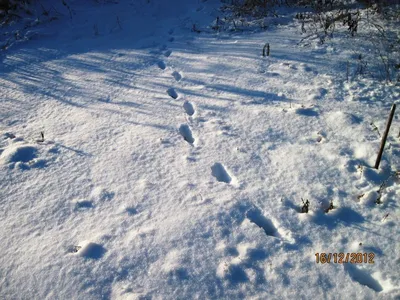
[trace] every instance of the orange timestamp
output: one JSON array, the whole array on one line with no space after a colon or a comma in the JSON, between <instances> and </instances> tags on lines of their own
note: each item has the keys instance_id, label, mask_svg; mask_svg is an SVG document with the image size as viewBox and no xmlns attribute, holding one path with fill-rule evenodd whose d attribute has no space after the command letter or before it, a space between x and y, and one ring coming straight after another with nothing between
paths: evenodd
<instances>
[{"instance_id":1,"label":"orange timestamp","mask_svg":"<svg viewBox=\"0 0 400 300\"><path fill-rule=\"evenodd\" d=\"M316 261L317 265L319 263L323 264L328 263L336 263L341 264L345 263L358 264L365 263L374 264L374 261L375 255L373 252L367 253L346 253L340 252L342 253L315 253Z\"/></svg>"}]
</instances>

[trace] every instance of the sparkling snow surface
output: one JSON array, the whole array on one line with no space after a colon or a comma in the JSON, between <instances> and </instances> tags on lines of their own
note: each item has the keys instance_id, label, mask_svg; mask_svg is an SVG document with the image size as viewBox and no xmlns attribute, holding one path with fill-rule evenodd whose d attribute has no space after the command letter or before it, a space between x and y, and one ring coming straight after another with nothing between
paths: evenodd
<instances>
[{"instance_id":1,"label":"sparkling snow surface","mask_svg":"<svg viewBox=\"0 0 400 300\"><path fill-rule=\"evenodd\" d=\"M399 178L393 173L400 170L399 109L395 116L379 171L373 167L391 105L400 99L400 87L366 79L346 80L346 65L352 53L339 47L352 42L342 41L313 47L298 47L301 30L295 20L257 32L214 32L209 25L219 14L219 1L122 1L118 4L73 1L74 16L70 20L67 12L58 20L37 27L37 38L17 44L0 54L0 299L244 299L395 299L400 297ZM315 253L374 253L374 264L317 264ZM271 46L271 57L262 57L262 47L267 41ZM309 214L301 213L302 199L311 201ZM326 213L332 199L335 208ZM193 23L202 33L191 31Z\"/></svg>"}]
</instances>

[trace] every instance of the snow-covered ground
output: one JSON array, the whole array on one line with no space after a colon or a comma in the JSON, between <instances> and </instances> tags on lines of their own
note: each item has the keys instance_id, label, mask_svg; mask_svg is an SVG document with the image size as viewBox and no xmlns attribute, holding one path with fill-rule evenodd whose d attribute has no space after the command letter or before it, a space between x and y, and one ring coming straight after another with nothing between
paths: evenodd
<instances>
[{"instance_id":1,"label":"snow-covered ground","mask_svg":"<svg viewBox=\"0 0 400 300\"><path fill-rule=\"evenodd\" d=\"M391 105L400 102L400 87L368 79L346 80L347 61L352 61L351 41L338 41L317 46L299 47L301 29L294 19L261 32L214 32L210 26L219 14L219 1L122 1L118 4L74 1L71 5L73 15L35 26L33 39L18 43L1 53L0 88L0 299L219 299L396 299L400 298L399 187L400 151L398 110L395 115L379 171L373 168ZM367 253L374 263L334 263L316 263L316 253L341 253ZM311 201L309 214L301 213L302 199ZM264 43L271 44L271 57L261 57ZM203 32L192 32L193 24ZM334 209L324 213L332 201Z\"/></svg>"}]
</instances>

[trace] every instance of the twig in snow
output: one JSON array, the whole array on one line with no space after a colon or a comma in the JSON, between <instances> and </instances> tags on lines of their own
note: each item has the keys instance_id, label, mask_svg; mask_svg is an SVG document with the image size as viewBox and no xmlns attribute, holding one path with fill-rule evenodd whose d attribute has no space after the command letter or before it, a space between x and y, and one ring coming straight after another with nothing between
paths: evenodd
<instances>
[{"instance_id":1,"label":"twig in snow","mask_svg":"<svg viewBox=\"0 0 400 300\"><path fill-rule=\"evenodd\" d=\"M219 16L217 16L216 21L216 25L212 26L212 29L216 31L219 31L220 28L219 23Z\"/></svg>"},{"instance_id":2,"label":"twig in snow","mask_svg":"<svg viewBox=\"0 0 400 300\"><path fill-rule=\"evenodd\" d=\"M381 222L383 222L388 218L389 214L388 212L386 215L385 213L385 216L383 218Z\"/></svg>"},{"instance_id":3,"label":"twig in snow","mask_svg":"<svg viewBox=\"0 0 400 300\"><path fill-rule=\"evenodd\" d=\"M193 24L192 31L192 32L201 33L201 31L197 29L195 24Z\"/></svg>"},{"instance_id":4,"label":"twig in snow","mask_svg":"<svg viewBox=\"0 0 400 300\"><path fill-rule=\"evenodd\" d=\"M36 140L36 142L41 143L43 143L45 139L44 136L44 132L42 131L40 132L41 138L41 139Z\"/></svg>"},{"instance_id":5,"label":"twig in snow","mask_svg":"<svg viewBox=\"0 0 400 300\"><path fill-rule=\"evenodd\" d=\"M45 16L48 16L49 14L49 10L45 9L45 8L40 1L39 3L43 11L43 13L41 13Z\"/></svg>"},{"instance_id":6,"label":"twig in snow","mask_svg":"<svg viewBox=\"0 0 400 300\"><path fill-rule=\"evenodd\" d=\"M381 136L381 135L378 128L377 127L372 121L370 124L373 130L376 131L379 136L380 138Z\"/></svg>"},{"instance_id":7,"label":"twig in snow","mask_svg":"<svg viewBox=\"0 0 400 300\"><path fill-rule=\"evenodd\" d=\"M122 28L119 17L117 15L117 23L120 29L121 31L122 29Z\"/></svg>"},{"instance_id":8,"label":"twig in snow","mask_svg":"<svg viewBox=\"0 0 400 300\"><path fill-rule=\"evenodd\" d=\"M72 11L70 7L65 1L66 0L62 0L63 5L67 7L67 8L69 12L71 20L72 18Z\"/></svg>"}]
</instances>

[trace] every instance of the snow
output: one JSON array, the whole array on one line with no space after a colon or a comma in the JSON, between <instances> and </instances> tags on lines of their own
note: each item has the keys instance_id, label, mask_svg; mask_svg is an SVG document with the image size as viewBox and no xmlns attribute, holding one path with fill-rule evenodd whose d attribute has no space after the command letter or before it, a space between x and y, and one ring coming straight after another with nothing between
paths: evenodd
<instances>
[{"instance_id":1,"label":"snow","mask_svg":"<svg viewBox=\"0 0 400 300\"><path fill-rule=\"evenodd\" d=\"M400 297L399 254L399 163L400 143L398 138L399 118L396 112L379 171L373 168L391 105L399 101L400 87L366 77L346 80L346 62L353 51L345 39L308 47L298 45L301 29L293 20L255 32L214 32L210 25L219 14L219 1L121 1L117 3L71 1L72 19L65 7L57 8L65 14L57 20L35 26L36 38L18 42L1 54L2 64L0 80L0 212L0 297L6 299L137 299L246 298L269 299L394 299ZM374 253L374 264L317 264L315 253ZM262 58L262 48L267 41L271 46L271 56ZM302 199L310 201L310 213L301 213ZM335 208L326 213L331 200ZM201 32L192 32L193 23Z\"/></svg>"}]
</instances>

